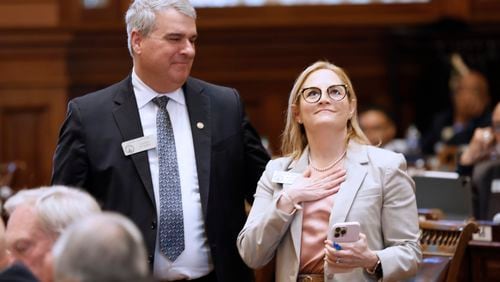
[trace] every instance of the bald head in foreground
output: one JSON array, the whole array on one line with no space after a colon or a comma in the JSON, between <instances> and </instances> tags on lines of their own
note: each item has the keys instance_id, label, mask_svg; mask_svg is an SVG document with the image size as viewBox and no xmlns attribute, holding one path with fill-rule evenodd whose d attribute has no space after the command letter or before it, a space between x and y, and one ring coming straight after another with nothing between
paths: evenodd
<instances>
[{"instance_id":1,"label":"bald head in foreground","mask_svg":"<svg viewBox=\"0 0 500 282\"><path fill-rule=\"evenodd\" d=\"M128 218L116 213L106 212L88 217L70 226L61 236L54 246L53 250L54 282L70 281L75 282L108 281L148 281L149 272L146 251L143 239L139 230Z\"/></svg>"}]
</instances>

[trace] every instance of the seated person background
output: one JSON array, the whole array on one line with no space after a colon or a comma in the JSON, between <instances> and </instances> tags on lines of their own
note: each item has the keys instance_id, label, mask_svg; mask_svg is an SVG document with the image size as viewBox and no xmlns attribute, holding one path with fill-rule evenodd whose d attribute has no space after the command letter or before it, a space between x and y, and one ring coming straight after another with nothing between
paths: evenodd
<instances>
[{"instance_id":1,"label":"seated person background","mask_svg":"<svg viewBox=\"0 0 500 282\"><path fill-rule=\"evenodd\" d=\"M397 129L394 121L386 111L378 107L373 106L366 109L359 114L359 120L361 128L368 138L372 146L373 145L396 152L405 154L407 149L406 140L400 139L396 139Z\"/></svg>"},{"instance_id":2,"label":"seated person background","mask_svg":"<svg viewBox=\"0 0 500 282\"><path fill-rule=\"evenodd\" d=\"M479 128L475 130L472 140L461 155L459 161L458 172L462 175L467 175L472 176L472 185L474 198L473 200L474 212L476 219L482 219L491 220L496 212L500 212L500 202L492 201L493 196L491 189L493 179L500 179L500 101L494 109L492 116L492 127Z\"/></svg>"},{"instance_id":3,"label":"seated person background","mask_svg":"<svg viewBox=\"0 0 500 282\"><path fill-rule=\"evenodd\" d=\"M50 273L45 272L46 255L51 251L53 244L65 228L75 221L91 214L100 212L100 208L94 198L87 193L81 190L60 186L55 186L51 187L43 187L34 189L22 190L7 200L5 204L5 208L9 216L5 236L7 244L7 248L14 257L24 263L37 278L42 281L50 281Z\"/></svg>"},{"instance_id":4,"label":"seated person background","mask_svg":"<svg viewBox=\"0 0 500 282\"><path fill-rule=\"evenodd\" d=\"M478 163L483 161L496 159L500 159L500 101L494 109L491 122L492 126L481 128L477 128L474 133L473 137L467 147L461 155L459 162L462 170L460 171L462 175L466 174L470 174L472 167Z\"/></svg>"},{"instance_id":5,"label":"seated person background","mask_svg":"<svg viewBox=\"0 0 500 282\"><path fill-rule=\"evenodd\" d=\"M136 282L149 281L149 272L146 251L142 236L138 228L127 218L119 214L110 212L92 215L68 227L56 242L52 251L52 258L54 278L54 282L63 282L67 281L78 282L110 281L119 282L132 281ZM95 235L98 230L99 236Z\"/></svg>"},{"instance_id":6,"label":"seated person background","mask_svg":"<svg viewBox=\"0 0 500 282\"><path fill-rule=\"evenodd\" d=\"M468 144L476 128L490 126L491 114L489 108L490 98L487 80L482 74L476 71L469 71L453 79L451 85L452 94L451 96L452 108L446 110L437 114L434 118L432 124L431 129L423 135L422 144L422 150L424 154L429 155L439 154L446 146L458 147ZM432 99L430 96L429 100L431 103Z\"/></svg>"}]
</instances>

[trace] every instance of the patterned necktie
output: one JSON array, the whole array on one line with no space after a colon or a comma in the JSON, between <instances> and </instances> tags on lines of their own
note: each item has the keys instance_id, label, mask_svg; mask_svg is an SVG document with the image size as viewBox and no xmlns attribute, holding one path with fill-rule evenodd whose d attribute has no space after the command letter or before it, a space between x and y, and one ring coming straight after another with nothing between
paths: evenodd
<instances>
[{"instance_id":1,"label":"patterned necktie","mask_svg":"<svg viewBox=\"0 0 500 282\"><path fill-rule=\"evenodd\" d=\"M153 102L159 107L156 118L157 130L157 145L159 161L159 186L160 208L159 230L160 250L170 261L175 261L185 248L184 241L183 211L182 206L182 197L180 183L174 136L172 126L166 106L169 100L167 96L153 98Z\"/></svg>"}]
</instances>

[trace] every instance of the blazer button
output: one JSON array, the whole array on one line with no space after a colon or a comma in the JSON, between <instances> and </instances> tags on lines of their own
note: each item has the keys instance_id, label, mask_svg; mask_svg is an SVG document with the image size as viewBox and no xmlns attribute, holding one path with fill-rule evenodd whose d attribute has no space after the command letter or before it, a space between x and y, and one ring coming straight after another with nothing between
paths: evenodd
<instances>
[{"instance_id":1,"label":"blazer button","mask_svg":"<svg viewBox=\"0 0 500 282\"><path fill-rule=\"evenodd\" d=\"M148 263L151 264L153 263L153 255L149 255L148 258Z\"/></svg>"},{"instance_id":2,"label":"blazer button","mask_svg":"<svg viewBox=\"0 0 500 282\"><path fill-rule=\"evenodd\" d=\"M157 223L154 219L151 223L151 228L152 230L156 229Z\"/></svg>"}]
</instances>

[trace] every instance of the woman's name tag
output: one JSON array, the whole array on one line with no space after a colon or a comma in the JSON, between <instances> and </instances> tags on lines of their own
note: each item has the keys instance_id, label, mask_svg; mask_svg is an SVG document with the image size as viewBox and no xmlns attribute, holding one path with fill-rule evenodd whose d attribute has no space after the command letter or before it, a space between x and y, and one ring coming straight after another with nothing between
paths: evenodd
<instances>
[{"instance_id":1,"label":"woman's name tag","mask_svg":"<svg viewBox=\"0 0 500 282\"><path fill-rule=\"evenodd\" d=\"M272 177L272 182L276 183L285 184L290 184L294 183L295 179L300 175L299 173L295 173L282 171L275 171Z\"/></svg>"}]
</instances>

